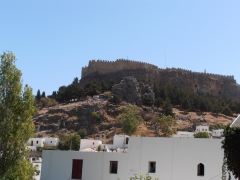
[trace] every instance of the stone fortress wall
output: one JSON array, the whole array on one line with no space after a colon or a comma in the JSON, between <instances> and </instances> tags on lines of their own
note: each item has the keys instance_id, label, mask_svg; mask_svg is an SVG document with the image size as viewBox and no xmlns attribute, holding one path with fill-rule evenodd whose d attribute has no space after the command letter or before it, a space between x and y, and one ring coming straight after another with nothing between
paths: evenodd
<instances>
[{"instance_id":1,"label":"stone fortress wall","mask_svg":"<svg viewBox=\"0 0 240 180\"><path fill-rule=\"evenodd\" d=\"M124 69L153 69L157 70L159 68L156 66L148 63L142 62L129 60L123 59L117 59L116 61L98 60L91 60L90 59L89 64L87 67L83 67L82 70L82 77L85 77L92 73L97 72L101 74L109 73Z\"/></svg>"},{"instance_id":2,"label":"stone fortress wall","mask_svg":"<svg viewBox=\"0 0 240 180\"><path fill-rule=\"evenodd\" d=\"M178 68L168 68L164 69L162 68L158 68L157 66L144 62L130 60L124 59L117 59L116 61L98 60L90 60L88 66L82 67L82 78L87 76L95 72L99 72L97 73L102 74L108 73L115 72L119 70L126 69L147 69L156 70L160 72L167 71L173 71L183 73L189 73L193 75L205 75L210 76L213 78L221 78L225 79L234 80L234 76L231 75L229 76L224 75L216 74L201 72L192 72L194 71Z\"/></svg>"}]
</instances>

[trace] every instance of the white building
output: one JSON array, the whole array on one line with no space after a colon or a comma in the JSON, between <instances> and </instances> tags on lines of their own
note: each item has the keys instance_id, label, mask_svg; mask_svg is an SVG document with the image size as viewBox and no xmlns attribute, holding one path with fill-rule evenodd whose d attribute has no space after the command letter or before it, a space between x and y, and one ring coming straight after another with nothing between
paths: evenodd
<instances>
[{"instance_id":1,"label":"white building","mask_svg":"<svg viewBox=\"0 0 240 180\"><path fill-rule=\"evenodd\" d=\"M75 179L94 180L116 180L120 177L120 180L127 180L135 174L144 174L149 173L154 178L159 178L159 180L220 180L222 175L223 151L221 148L221 139L187 138L172 138L150 137L130 137L129 140L127 153L97 152L67 151L53 151L47 150L43 151L43 156L41 176L41 180L71 180Z\"/></svg>"},{"instance_id":2,"label":"white building","mask_svg":"<svg viewBox=\"0 0 240 180\"><path fill-rule=\"evenodd\" d=\"M102 145L102 141L98 140L81 139L80 144L80 151L87 151L89 148L93 150L97 150L99 145Z\"/></svg>"},{"instance_id":3,"label":"white building","mask_svg":"<svg viewBox=\"0 0 240 180\"><path fill-rule=\"evenodd\" d=\"M190 132L178 131L177 134L172 135L173 138L194 138L194 136L195 132Z\"/></svg>"},{"instance_id":4,"label":"white building","mask_svg":"<svg viewBox=\"0 0 240 180\"><path fill-rule=\"evenodd\" d=\"M205 132L209 133L209 126L196 126L196 131L195 129L196 134L198 132Z\"/></svg>"},{"instance_id":5,"label":"white building","mask_svg":"<svg viewBox=\"0 0 240 180\"><path fill-rule=\"evenodd\" d=\"M224 129L218 129L216 130L212 130L212 138L219 138L223 137L223 133Z\"/></svg>"},{"instance_id":6,"label":"white building","mask_svg":"<svg viewBox=\"0 0 240 180\"><path fill-rule=\"evenodd\" d=\"M37 149L37 147L50 146L57 146L59 143L59 139L57 138L45 137L47 138L30 138L27 142L28 146L29 144L28 148L32 151L36 151Z\"/></svg>"},{"instance_id":7,"label":"white building","mask_svg":"<svg viewBox=\"0 0 240 180\"><path fill-rule=\"evenodd\" d=\"M129 136L127 135L115 135L113 139L113 144L102 144L102 141L98 140L81 139L80 144L80 151L97 151L99 145L101 145L102 149L103 149L108 152L112 150L116 150L115 152L127 151L126 149L128 146L128 142Z\"/></svg>"}]
</instances>

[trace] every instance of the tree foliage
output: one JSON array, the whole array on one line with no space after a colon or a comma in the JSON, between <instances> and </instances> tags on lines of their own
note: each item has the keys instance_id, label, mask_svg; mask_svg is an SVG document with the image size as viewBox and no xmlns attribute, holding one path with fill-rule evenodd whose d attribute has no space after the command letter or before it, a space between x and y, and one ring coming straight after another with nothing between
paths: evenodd
<instances>
[{"instance_id":1,"label":"tree foliage","mask_svg":"<svg viewBox=\"0 0 240 180\"><path fill-rule=\"evenodd\" d=\"M172 127L176 126L177 124L177 122L172 118L173 117L169 115L169 116L162 115L161 118L158 114L157 116L156 114L155 119L158 124L158 127L159 131L165 135L166 136L172 135L174 131L173 132Z\"/></svg>"},{"instance_id":2,"label":"tree foliage","mask_svg":"<svg viewBox=\"0 0 240 180\"><path fill-rule=\"evenodd\" d=\"M40 109L45 108L47 108L53 106L57 104L57 101L54 99L46 97L43 97L39 99L40 100L35 99L35 103L34 103L36 108Z\"/></svg>"},{"instance_id":3,"label":"tree foliage","mask_svg":"<svg viewBox=\"0 0 240 180\"><path fill-rule=\"evenodd\" d=\"M58 146L60 150L74 150L78 151L80 148L80 144L81 136L80 138L79 134L75 133L70 135L64 140L66 141L60 141L59 146Z\"/></svg>"},{"instance_id":4,"label":"tree foliage","mask_svg":"<svg viewBox=\"0 0 240 180\"><path fill-rule=\"evenodd\" d=\"M1 55L0 74L0 153L1 151L0 160L0 178L12 180L10 179L23 179L25 180L32 179L34 174L34 168L27 162L28 156L28 151L26 147L26 143L29 138L33 135L34 131L34 126L32 118L34 111L34 97L32 94L32 89L26 85L23 89L21 82L21 71L16 68L15 64L16 58L12 52L5 52Z\"/></svg>"},{"instance_id":5,"label":"tree foliage","mask_svg":"<svg viewBox=\"0 0 240 180\"><path fill-rule=\"evenodd\" d=\"M83 128L81 129L77 132L81 139L83 139L87 134L87 133L86 129Z\"/></svg>"},{"instance_id":6,"label":"tree foliage","mask_svg":"<svg viewBox=\"0 0 240 180\"><path fill-rule=\"evenodd\" d=\"M210 138L209 134L206 132L199 132L194 134L194 138Z\"/></svg>"},{"instance_id":7,"label":"tree foliage","mask_svg":"<svg viewBox=\"0 0 240 180\"><path fill-rule=\"evenodd\" d=\"M142 109L134 105L127 105L129 106L125 106L121 107L121 113L117 118L117 119L120 124L122 128L122 129L126 134L131 135L135 133L140 122L141 123L143 120L141 116L142 110Z\"/></svg>"},{"instance_id":8,"label":"tree foliage","mask_svg":"<svg viewBox=\"0 0 240 180\"><path fill-rule=\"evenodd\" d=\"M110 102L116 104L120 104L122 102L121 98L118 98L120 97L114 94L114 95L107 100Z\"/></svg>"},{"instance_id":9,"label":"tree foliage","mask_svg":"<svg viewBox=\"0 0 240 180\"><path fill-rule=\"evenodd\" d=\"M222 147L224 151L223 170L223 175L222 179L226 179L226 175L227 171L232 172L235 177L236 178L240 177L240 140L239 142L240 136L240 128L238 127L231 128L230 125L229 125L224 128L224 132L223 133L225 138L224 139L222 142Z\"/></svg>"},{"instance_id":10,"label":"tree foliage","mask_svg":"<svg viewBox=\"0 0 240 180\"><path fill-rule=\"evenodd\" d=\"M163 108L165 115L170 115L171 113L170 109L171 109L172 104L174 106L181 106L184 110L197 111L218 113L222 113L226 115L231 116L235 113L240 113L240 103L226 98L220 98L214 97L210 94L206 95L204 95L198 92L196 93L190 90L180 86L174 86L166 82L161 82L158 84L154 84L153 86L153 90L155 94L155 103L154 101L155 106Z\"/></svg>"},{"instance_id":11,"label":"tree foliage","mask_svg":"<svg viewBox=\"0 0 240 180\"><path fill-rule=\"evenodd\" d=\"M131 180L153 180L152 176L151 175L147 173L145 176L142 174L141 173L139 177L136 173L133 178L132 176L130 179ZM159 180L159 178L154 178L154 180Z\"/></svg>"}]
</instances>

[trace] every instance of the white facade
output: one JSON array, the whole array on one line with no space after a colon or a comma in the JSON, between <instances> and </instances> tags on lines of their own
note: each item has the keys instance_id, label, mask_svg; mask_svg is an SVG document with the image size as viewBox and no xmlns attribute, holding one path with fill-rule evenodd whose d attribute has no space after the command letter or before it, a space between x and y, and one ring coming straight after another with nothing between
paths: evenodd
<instances>
[{"instance_id":1,"label":"white facade","mask_svg":"<svg viewBox=\"0 0 240 180\"><path fill-rule=\"evenodd\" d=\"M57 138L49 138L45 137L47 138L31 138L27 141L28 147L31 151L36 151L37 149L37 147L50 146L57 146L59 143L59 139Z\"/></svg>"},{"instance_id":2,"label":"white facade","mask_svg":"<svg viewBox=\"0 0 240 180\"><path fill-rule=\"evenodd\" d=\"M85 149L90 148L96 150L98 149L98 146L102 144L102 141L98 140L93 140L85 139L81 139L80 144L80 151L84 150Z\"/></svg>"},{"instance_id":3,"label":"white facade","mask_svg":"<svg viewBox=\"0 0 240 180\"><path fill-rule=\"evenodd\" d=\"M223 134L224 129L218 129L216 130L212 130L212 137L219 138L220 138L224 135Z\"/></svg>"},{"instance_id":4,"label":"white facade","mask_svg":"<svg viewBox=\"0 0 240 180\"><path fill-rule=\"evenodd\" d=\"M159 178L159 180L210 180L208 179L217 180L221 180L223 157L223 151L221 148L221 139L187 138L174 138L140 137L130 137L128 147L128 153L96 152L66 151L56 151L44 150L43 155L41 179L44 180L71 180L73 164L73 160L82 160L82 179L87 180L117 180L118 177L121 180L127 180L135 174L145 174L151 171L150 175L154 178ZM112 161L113 162L117 163L117 173L110 173ZM201 163L204 167L204 174L198 177L198 167ZM153 164L155 168L155 172L152 171Z\"/></svg>"},{"instance_id":5,"label":"white facade","mask_svg":"<svg viewBox=\"0 0 240 180\"><path fill-rule=\"evenodd\" d=\"M43 147L44 146L45 138L30 138L27 142L30 146L41 147Z\"/></svg>"},{"instance_id":6,"label":"white facade","mask_svg":"<svg viewBox=\"0 0 240 180\"><path fill-rule=\"evenodd\" d=\"M196 126L196 131L195 129L196 134L198 132L205 132L209 133L209 126Z\"/></svg>"},{"instance_id":7,"label":"white facade","mask_svg":"<svg viewBox=\"0 0 240 180\"><path fill-rule=\"evenodd\" d=\"M173 138L194 138L194 134L196 134L194 132L190 132L178 131L177 134L172 135Z\"/></svg>"},{"instance_id":8,"label":"white facade","mask_svg":"<svg viewBox=\"0 0 240 180\"><path fill-rule=\"evenodd\" d=\"M45 142L44 145L47 146L58 146L59 142L59 139L57 138L53 138L49 137L51 138L45 138Z\"/></svg>"},{"instance_id":9,"label":"white facade","mask_svg":"<svg viewBox=\"0 0 240 180\"><path fill-rule=\"evenodd\" d=\"M116 150L115 153L116 151L119 152L126 152L127 150L129 137L128 135L114 135L113 142L113 144L102 144L103 148L107 150L108 151L112 150Z\"/></svg>"}]
</instances>

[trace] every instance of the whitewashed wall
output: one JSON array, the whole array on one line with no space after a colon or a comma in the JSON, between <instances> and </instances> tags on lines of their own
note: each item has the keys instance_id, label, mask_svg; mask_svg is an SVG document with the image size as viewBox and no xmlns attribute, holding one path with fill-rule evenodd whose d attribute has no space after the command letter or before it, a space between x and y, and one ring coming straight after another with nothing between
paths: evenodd
<instances>
[{"instance_id":1,"label":"whitewashed wall","mask_svg":"<svg viewBox=\"0 0 240 180\"><path fill-rule=\"evenodd\" d=\"M196 126L196 128L195 132L209 132L209 126Z\"/></svg>"},{"instance_id":2,"label":"whitewashed wall","mask_svg":"<svg viewBox=\"0 0 240 180\"><path fill-rule=\"evenodd\" d=\"M64 151L43 151L42 171L41 176L41 180L71 180L72 166L72 159L83 159L82 179L87 180L107 180L112 179L117 180L118 177L122 180L127 180L126 173L127 169L128 169L126 164L127 160L127 153L116 153L98 152ZM118 174L110 174L109 169L110 161L118 161Z\"/></svg>"},{"instance_id":3,"label":"whitewashed wall","mask_svg":"<svg viewBox=\"0 0 240 180\"><path fill-rule=\"evenodd\" d=\"M218 129L216 130L212 130L212 137L221 137L223 133L224 130L222 129Z\"/></svg>"},{"instance_id":4,"label":"whitewashed wall","mask_svg":"<svg viewBox=\"0 0 240 180\"><path fill-rule=\"evenodd\" d=\"M80 144L80 150L82 150L86 148L93 148L94 150L94 147L97 151L98 146L102 144L103 143L99 140L93 140L85 139L81 139Z\"/></svg>"},{"instance_id":5,"label":"whitewashed wall","mask_svg":"<svg viewBox=\"0 0 240 180\"><path fill-rule=\"evenodd\" d=\"M45 145L50 146L58 146L59 142L59 139L57 138L45 138Z\"/></svg>"},{"instance_id":6,"label":"whitewashed wall","mask_svg":"<svg viewBox=\"0 0 240 180\"><path fill-rule=\"evenodd\" d=\"M190 132L178 131L177 134L172 135L173 138L194 138L194 136L195 132Z\"/></svg>"},{"instance_id":7,"label":"whitewashed wall","mask_svg":"<svg viewBox=\"0 0 240 180\"><path fill-rule=\"evenodd\" d=\"M156 173L151 173L152 177L160 178L158 180L210 180L208 179L217 180L221 180L222 167L223 151L221 148L221 139L179 138L160 138L146 137L142 138L138 137L130 137L128 149L128 153L118 153L96 152L61 151L43 151L42 171L41 178L43 180L71 180L72 164L72 159L83 159L83 171L82 175L84 180L117 180L118 177L121 180L129 180L129 178L135 174L146 174L149 168L148 167L149 161L156 161ZM110 174L109 169L110 161L118 161L118 174ZM204 164L205 168L205 176L197 176L197 165L200 163Z\"/></svg>"},{"instance_id":8,"label":"whitewashed wall","mask_svg":"<svg viewBox=\"0 0 240 180\"><path fill-rule=\"evenodd\" d=\"M33 141L33 145L32 146L41 147L43 147L44 146L45 138L31 138L26 142L31 146L31 141Z\"/></svg>"}]
</instances>

